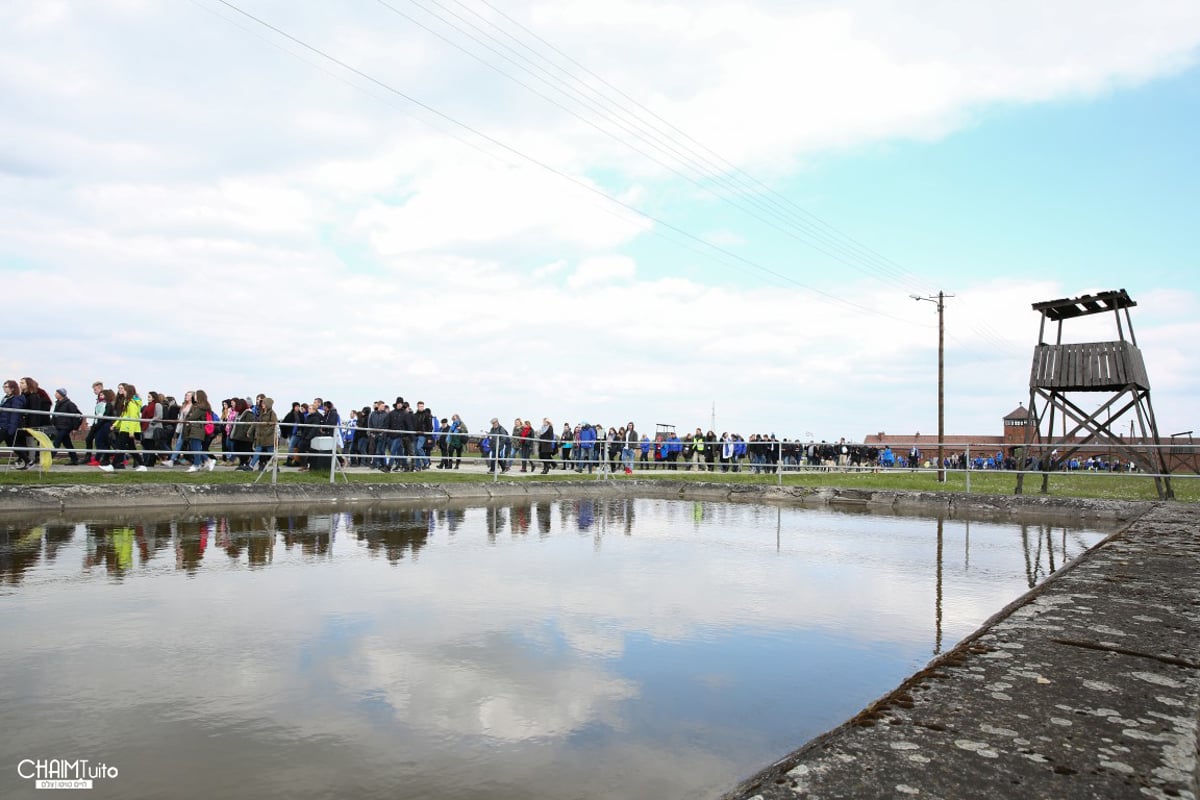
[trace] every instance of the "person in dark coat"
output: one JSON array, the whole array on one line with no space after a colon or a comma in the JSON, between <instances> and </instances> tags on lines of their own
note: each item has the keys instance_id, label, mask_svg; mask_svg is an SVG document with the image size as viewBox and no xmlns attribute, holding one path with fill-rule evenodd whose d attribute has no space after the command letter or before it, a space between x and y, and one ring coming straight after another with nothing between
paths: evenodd
<instances>
[{"instance_id":1,"label":"person in dark coat","mask_svg":"<svg viewBox=\"0 0 1200 800\"><path fill-rule=\"evenodd\" d=\"M23 421L25 404L25 400L16 381L9 379L3 383L4 396L0 403L0 444L16 447L20 446L19 441L25 438L20 432ZM16 463L17 469L26 469L29 464L29 460L25 453L19 451L16 456Z\"/></svg>"},{"instance_id":2,"label":"person in dark coat","mask_svg":"<svg viewBox=\"0 0 1200 800\"><path fill-rule=\"evenodd\" d=\"M25 407L21 427L39 430L52 435L51 420L49 413L52 409L52 402L45 390L41 389L37 381L31 377L24 377L19 380L19 387L24 399ZM24 456L27 465L33 462L38 450L38 441L28 434L21 435L23 446L27 448ZM32 412L48 412L46 413L30 413Z\"/></svg>"},{"instance_id":3,"label":"person in dark coat","mask_svg":"<svg viewBox=\"0 0 1200 800\"><path fill-rule=\"evenodd\" d=\"M537 432L538 448L538 455L543 465L542 475L547 475L554 464L555 446L556 439L554 425L548 418L544 418L543 423Z\"/></svg>"},{"instance_id":4,"label":"person in dark coat","mask_svg":"<svg viewBox=\"0 0 1200 800\"><path fill-rule=\"evenodd\" d=\"M297 447L299 443L299 424L303 422L304 414L301 403L293 401L290 409L280 422L280 440L288 447L288 457L284 466L299 466L300 462L297 453Z\"/></svg>"},{"instance_id":5,"label":"person in dark coat","mask_svg":"<svg viewBox=\"0 0 1200 800\"><path fill-rule=\"evenodd\" d=\"M62 448L68 452L70 465L75 465L79 463L77 454L72 443L72 433L82 425L83 417L78 407L67 395L66 389L60 388L55 391L55 401L51 421L54 432L52 444L55 449Z\"/></svg>"},{"instance_id":6,"label":"person in dark coat","mask_svg":"<svg viewBox=\"0 0 1200 800\"><path fill-rule=\"evenodd\" d=\"M489 473L495 473L498 468L500 472L507 472L509 468L505 459L505 451L510 445L509 433L499 422L498 418L492 418L489 433Z\"/></svg>"}]
</instances>

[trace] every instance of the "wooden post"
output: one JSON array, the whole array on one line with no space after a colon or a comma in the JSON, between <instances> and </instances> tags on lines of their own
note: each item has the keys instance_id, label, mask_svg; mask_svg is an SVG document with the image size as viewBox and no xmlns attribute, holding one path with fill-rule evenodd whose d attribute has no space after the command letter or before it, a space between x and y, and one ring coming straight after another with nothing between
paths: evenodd
<instances>
[{"instance_id":1,"label":"wooden post","mask_svg":"<svg viewBox=\"0 0 1200 800\"><path fill-rule=\"evenodd\" d=\"M947 478L944 461L944 437L945 433L944 424L944 293L939 290L938 297L939 340L938 345L938 483L945 483Z\"/></svg>"}]
</instances>

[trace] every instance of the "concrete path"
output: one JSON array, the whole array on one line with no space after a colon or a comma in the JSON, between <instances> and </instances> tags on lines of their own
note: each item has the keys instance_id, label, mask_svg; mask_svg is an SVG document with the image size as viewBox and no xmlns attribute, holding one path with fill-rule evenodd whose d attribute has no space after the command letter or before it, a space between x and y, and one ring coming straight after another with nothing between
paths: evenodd
<instances>
[{"instance_id":1,"label":"concrete path","mask_svg":"<svg viewBox=\"0 0 1200 800\"><path fill-rule=\"evenodd\" d=\"M741 785L726 797L743 799L848 798L1197 798L1197 725L1200 718L1200 507L1188 504L1161 504L998 615L971 637L841 727L817 739Z\"/></svg>"}]
</instances>

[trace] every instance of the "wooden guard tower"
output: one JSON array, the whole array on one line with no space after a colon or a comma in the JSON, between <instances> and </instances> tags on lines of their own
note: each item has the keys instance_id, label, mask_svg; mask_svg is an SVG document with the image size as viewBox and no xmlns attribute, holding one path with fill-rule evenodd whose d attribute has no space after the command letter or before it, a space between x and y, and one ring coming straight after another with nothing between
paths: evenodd
<instances>
[{"instance_id":1,"label":"wooden guard tower","mask_svg":"<svg viewBox=\"0 0 1200 800\"><path fill-rule=\"evenodd\" d=\"M1042 494L1047 492L1053 450L1055 463L1064 463L1083 447L1093 443L1120 445L1122 451L1140 470L1162 476L1154 478L1160 499L1174 498L1150 400L1150 387L1141 350L1137 346L1128 309L1138 304L1123 290L1036 303L1031 307L1042 315L1038 343L1034 352L1030 381L1030 424L1026 426L1024 453L1018 468L1016 493L1022 493L1024 470L1029 463L1042 472ZM1076 344L1062 344L1063 324L1066 320L1112 311L1119 340ZM1142 436L1136 441L1123 439L1112 426L1128 412L1133 412ZM1112 395L1094 411L1087 412L1067 395L1108 392ZM1055 414L1062 413L1064 429L1069 421L1073 426L1056 440L1054 436ZM1057 336L1054 345L1045 341L1046 321L1057 322Z\"/></svg>"}]
</instances>

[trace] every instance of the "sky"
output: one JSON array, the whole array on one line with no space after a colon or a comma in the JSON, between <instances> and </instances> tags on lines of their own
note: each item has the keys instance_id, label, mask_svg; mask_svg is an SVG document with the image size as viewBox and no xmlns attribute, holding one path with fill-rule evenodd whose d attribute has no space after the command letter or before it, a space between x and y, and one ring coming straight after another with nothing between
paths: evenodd
<instances>
[{"instance_id":1,"label":"sky","mask_svg":"<svg viewBox=\"0 0 1200 800\"><path fill-rule=\"evenodd\" d=\"M84 399L94 379L177 395L199 386L218 398L266 393L280 402L325 397L344 410L402 396L481 430L491 418L658 425L821 439L937 431L938 316L935 295L944 291L946 433L999 435L1003 416L1025 402L1039 319L1032 303L1123 287L1139 305L1129 313L1148 368L1160 434L1198 429L1200 306L1200 6L1194 0L922 3L917 10L881 0L815 1L356 0L334 4L292 0L17 0L0 6L0 275L9 291L3 378L26 376ZM1112 314L1065 325L1064 342L1116 339Z\"/></svg>"}]
</instances>

